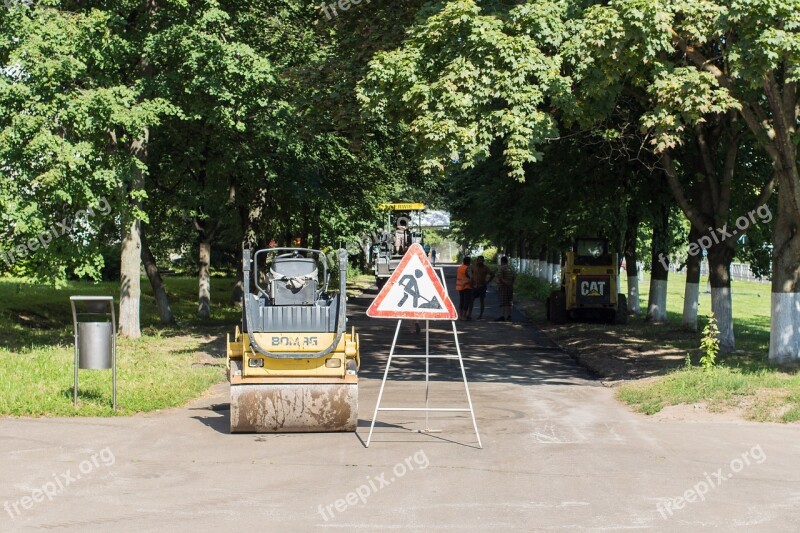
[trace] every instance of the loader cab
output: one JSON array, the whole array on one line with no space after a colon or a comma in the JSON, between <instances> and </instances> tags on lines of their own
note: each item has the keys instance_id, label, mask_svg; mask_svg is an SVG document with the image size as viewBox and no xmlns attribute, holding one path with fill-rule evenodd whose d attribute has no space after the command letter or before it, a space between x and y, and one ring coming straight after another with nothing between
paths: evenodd
<instances>
[{"instance_id":1,"label":"loader cab","mask_svg":"<svg viewBox=\"0 0 800 533\"><path fill-rule=\"evenodd\" d=\"M583 266L603 266L613 264L613 257L609 250L609 244L607 239L597 238L581 238L576 240L573 246L574 261L574 265Z\"/></svg>"}]
</instances>

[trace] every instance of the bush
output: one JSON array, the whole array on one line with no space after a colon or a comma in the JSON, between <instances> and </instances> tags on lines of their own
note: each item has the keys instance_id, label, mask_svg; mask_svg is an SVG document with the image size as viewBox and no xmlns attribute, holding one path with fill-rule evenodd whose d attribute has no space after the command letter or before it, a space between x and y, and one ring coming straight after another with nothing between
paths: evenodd
<instances>
[{"instance_id":1,"label":"bush","mask_svg":"<svg viewBox=\"0 0 800 533\"><path fill-rule=\"evenodd\" d=\"M498 252L497 248L493 247L485 249L481 255L483 256L487 264L494 264L497 262L497 258Z\"/></svg>"},{"instance_id":2,"label":"bush","mask_svg":"<svg viewBox=\"0 0 800 533\"><path fill-rule=\"evenodd\" d=\"M555 287L554 285L537 277L525 274L517 274L514 290L516 296L525 299L530 299L542 301L549 297L551 292Z\"/></svg>"}]
</instances>

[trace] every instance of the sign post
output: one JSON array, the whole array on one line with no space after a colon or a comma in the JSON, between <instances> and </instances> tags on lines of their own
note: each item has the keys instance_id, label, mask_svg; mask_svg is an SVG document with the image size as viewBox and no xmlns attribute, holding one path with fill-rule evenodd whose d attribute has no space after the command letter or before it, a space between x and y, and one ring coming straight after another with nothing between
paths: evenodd
<instances>
[{"instance_id":1,"label":"sign post","mask_svg":"<svg viewBox=\"0 0 800 533\"><path fill-rule=\"evenodd\" d=\"M397 268L384 286L367 311L367 315L374 318L390 318L398 320L374 413L366 446L369 447L376 420L379 411L425 411L425 429L420 431L426 433L434 432L428 428L428 412L470 412L479 447L482 448L458 339L456 324L457 313L444 285L434 271L421 245L413 244L404 256ZM393 358L425 358L425 407L381 407L381 401ZM468 408L429 408L429 362L430 358L445 359L458 359L465 388ZM425 320L426 345L424 354L395 354L396 344L403 319ZM450 320L456 349L456 354L430 354L430 320Z\"/></svg>"}]
</instances>

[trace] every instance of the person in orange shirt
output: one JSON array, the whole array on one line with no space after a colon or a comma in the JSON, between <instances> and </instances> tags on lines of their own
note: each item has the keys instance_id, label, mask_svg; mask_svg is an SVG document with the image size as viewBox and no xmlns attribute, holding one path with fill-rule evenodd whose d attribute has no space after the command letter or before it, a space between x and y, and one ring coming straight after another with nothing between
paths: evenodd
<instances>
[{"instance_id":1,"label":"person in orange shirt","mask_svg":"<svg viewBox=\"0 0 800 533\"><path fill-rule=\"evenodd\" d=\"M460 320L471 320L472 281L471 260L470 256L465 256L461 265L457 268L456 283L456 289L459 294L459 302Z\"/></svg>"},{"instance_id":2,"label":"person in orange shirt","mask_svg":"<svg viewBox=\"0 0 800 533\"><path fill-rule=\"evenodd\" d=\"M493 275L486 264L483 256L476 257L476 263L472 268L472 295L469 315L471 316L473 307L476 300L480 301L480 313L477 319L480 320L483 316L485 308L485 300L488 283L492 281Z\"/></svg>"}]
</instances>

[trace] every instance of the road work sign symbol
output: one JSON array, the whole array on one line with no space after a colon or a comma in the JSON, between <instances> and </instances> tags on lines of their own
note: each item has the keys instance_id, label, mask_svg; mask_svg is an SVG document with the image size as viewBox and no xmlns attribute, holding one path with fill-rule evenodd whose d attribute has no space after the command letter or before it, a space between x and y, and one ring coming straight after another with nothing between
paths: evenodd
<instances>
[{"instance_id":1,"label":"road work sign symbol","mask_svg":"<svg viewBox=\"0 0 800 533\"><path fill-rule=\"evenodd\" d=\"M439 279L436 275L421 245L414 243L403 257L400 263L367 311L368 316L375 318L442 320L456 320L457 314L454 305L447 295Z\"/></svg>"}]
</instances>

